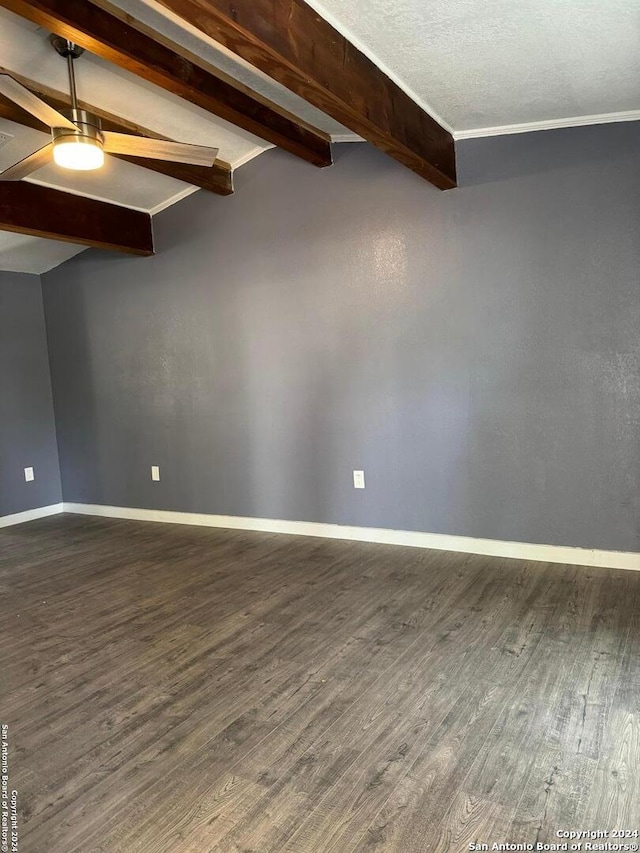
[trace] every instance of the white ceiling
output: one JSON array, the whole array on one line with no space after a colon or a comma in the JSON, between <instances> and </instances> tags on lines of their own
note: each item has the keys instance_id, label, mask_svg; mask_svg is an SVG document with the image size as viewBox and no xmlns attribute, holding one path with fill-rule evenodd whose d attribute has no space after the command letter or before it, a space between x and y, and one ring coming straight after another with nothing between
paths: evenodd
<instances>
[{"instance_id":1,"label":"white ceiling","mask_svg":"<svg viewBox=\"0 0 640 853\"><path fill-rule=\"evenodd\" d=\"M482 135L615 120L640 118L640 3L636 0L392 0L307 0L318 12L342 32L459 137Z\"/></svg>"},{"instance_id":2,"label":"white ceiling","mask_svg":"<svg viewBox=\"0 0 640 853\"><path fill-rule=\"evenodd\" d=\"M640 118L640 0L420 0L307 0L314 7L459 138L613 120ZM86 53L77 64L79 97L168 137L219 147L219 158L237 168L272 146L153 85ZM124 11L303 119L331 134L334 140L356 140L356 136L168 12L154 0L114 0ZM153 172L111 159L107 168L95 174L73 175L52 165L36 172L31 180L154 213L195 189ZM0 64L16 73L66 92L66 64L52 51L45 31L8 12L0 11ZM62 262L83 247L0 232L0 268L40 273ZM0 150L0 170L47 142L47 135L0 120L0 131L11 138Z\"/></svg>"}]
</instances>

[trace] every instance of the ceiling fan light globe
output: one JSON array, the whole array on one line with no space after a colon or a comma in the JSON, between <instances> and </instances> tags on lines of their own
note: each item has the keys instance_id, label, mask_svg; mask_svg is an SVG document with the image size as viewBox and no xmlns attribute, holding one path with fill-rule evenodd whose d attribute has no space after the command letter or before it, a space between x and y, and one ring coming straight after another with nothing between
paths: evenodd
<instances>
[{"instance_id":1,"label":"ceiling fan light globe","mask_svg":"<svg viewBox=\"0 0 640 853\"><path fill-rule=\"evenodd\" d=\"M53 157L55 163L63 168L76 171L90 171L100 169L104 164L104 152L102 146L98 140L90 139L79 139L67 137L62 137L54 140Z\"/></svg>"}]
</instances>

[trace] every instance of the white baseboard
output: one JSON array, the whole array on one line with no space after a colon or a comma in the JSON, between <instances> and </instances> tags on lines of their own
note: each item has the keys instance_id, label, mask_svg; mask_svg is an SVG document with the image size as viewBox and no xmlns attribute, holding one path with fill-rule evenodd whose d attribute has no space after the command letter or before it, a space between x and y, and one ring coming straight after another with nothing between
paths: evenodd
<instances>
[{"instance_id":1,"label":"white baseboard","mask_svg":"<svg viewBox=\"0 0 640 853\"><path fill-rule=\"evenodd\" d=\"M134 520L183 524L209 527L268 532L408 546L422 548L563 564L624 569L640 571L640 553L586 549L575 547L481 539L453 535L375 528L358 527L319 523L192 513L72 503L64 502L63 512Z\"/></svg>"},{"instance_id":2,"label":"white baseboard","mask_svg":"<svg viewBox=\"0 0 640 853\"><path fill-rule=\"evenodd\" d=\"M0 528L8 527L30 521L49 516L58 514L63 512L63 503L59 503L4 516L0 516Z\"/></svg>"},{"instance_id":3,"label":"white baseboard","mask_svg":"<svg viewBox=\"0 0 640 853\"><path fill-rule=\"evenodd\" d=\"M0 517L0 529L64 512L113 518L287 534L405 546L421 548L563 564L623 569L640 571L640 553L587 549L576 547L481 539L461 536L379 528L371 528L309 522L180 512L64 502Z\"/></svg>"}]
</instances>

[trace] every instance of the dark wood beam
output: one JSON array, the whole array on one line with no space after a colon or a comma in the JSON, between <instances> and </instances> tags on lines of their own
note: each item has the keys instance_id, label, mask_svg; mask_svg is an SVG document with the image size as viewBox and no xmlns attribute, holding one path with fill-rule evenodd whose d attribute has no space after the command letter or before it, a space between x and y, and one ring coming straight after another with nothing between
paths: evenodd
<instances>
[{"instance_id":1,"label":"dark wood beam","mask_svg":"<svg viewBox=\"0 0 640 853\"><path fill-rule=\"evenodd\" d=\"M456 186L455 152L453 136L435 120L335 29L302 0L158 0L162 5L235 53L440 188L446 189Z\"/></svg>"},{"instance_id":2,"label":"dark wood beam","mask_svg":"<svg viewBox=\"0 0 640 853\"><path fill-rule=\"evenodd\" d=\"M122 12L111 11L86 0L0 0L0 6L16 13L47 29L73 41L91 52L272 143L318 166L327 166L332 162L329 136L297 119L289 113L239 85L232 85L229 79L193 59L187 52L146 28Z\"/></svg>"},{"instance_id":3,"label":"dark wood beam","mask_svg":"<svg viewBox=\"0 0 640 853\"><path fill-rule=\"evenodd\" d=\"M224 196L233 194L233 185L232 172L229 164L219 160L211 167L194 166L146 158L132 157L125 155L111 155L145 168ZM100 117L105 130L160 139L167 138L150 130L116 116L85 101L80 101L80 106ZM58 110L62 110L70 106L70 97L37 82L16 74L8 69L0 68L0 73L6 71L46 102ZM0 96L0 117L37 130L48 131L47 127L30 114Z\"/></svg>"},{"instance_id":4,"label":"dark wood beam","mask_svg":"<svg viewBox=\"0 0 640 853\"><path fill-rule=\"evenodd\" d=\"M151 217L145 213L49 188L24 181L14 182L0 182L0 230L4 230L84 245L117 250L133 254L149 256L153 254L153 243Z\"/></svg>"}]
</instances>

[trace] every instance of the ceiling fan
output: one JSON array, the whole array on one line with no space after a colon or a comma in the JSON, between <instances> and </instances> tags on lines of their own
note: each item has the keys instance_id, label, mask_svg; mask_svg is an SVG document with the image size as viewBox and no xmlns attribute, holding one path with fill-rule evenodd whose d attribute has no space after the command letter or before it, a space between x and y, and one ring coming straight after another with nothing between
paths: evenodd
<instances>
[{"instance_id":1,"label":"ceiling fan","mask_svg":"<svg viewBox=\"0 0 640 853\"><path fill-rule=\"evenodd\" d=\"M7 73L0 73L0 93L26 111L51 128L51 142L0 173L0 181L17 181L47 164L52 159L58 165L67 169L79 171L97 170L104 165L104 154L118 154L157 159L202 166L213 166L219 149L203 146L137 136L103 130L100 119L92 113L78 107L75 76L73 63L85 50L61 37L53 35L50 40L57 53L67 60L71 101L71 108L58 112Z\"/></svg>"}]
</instances>

